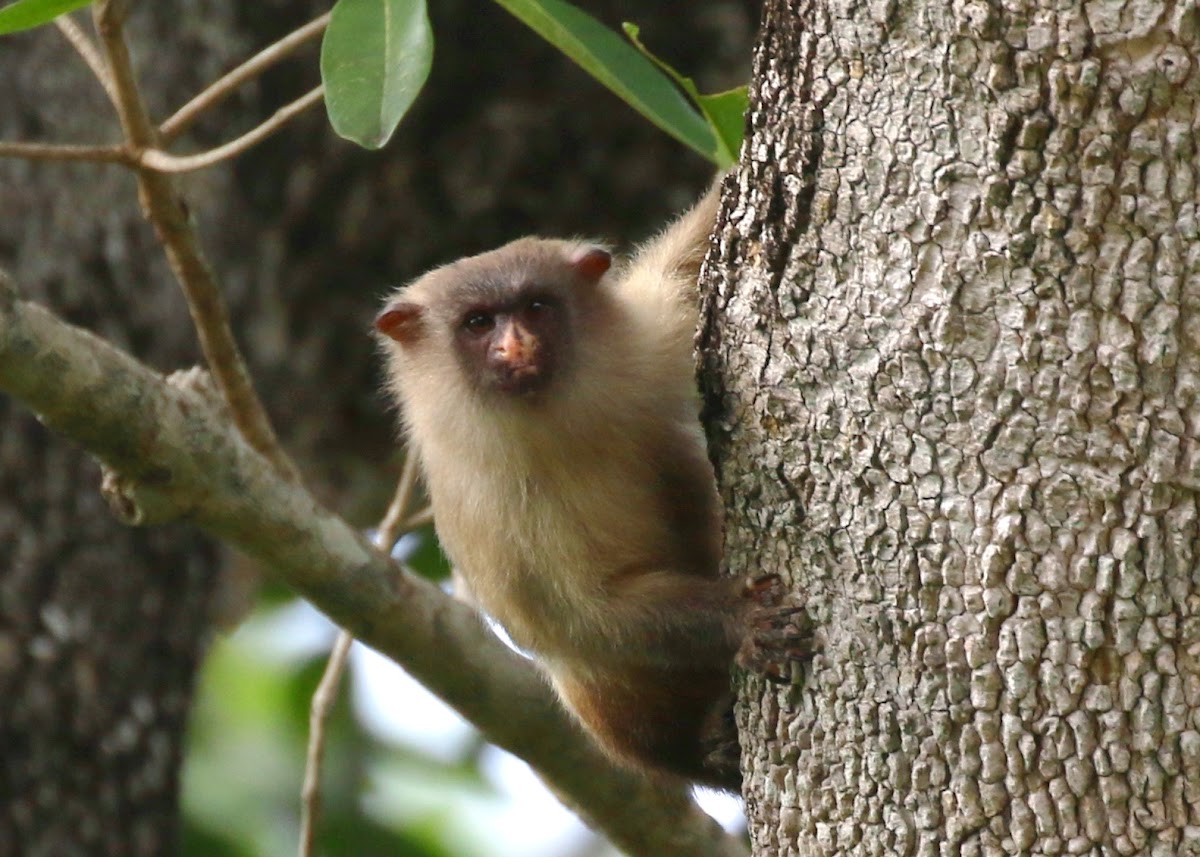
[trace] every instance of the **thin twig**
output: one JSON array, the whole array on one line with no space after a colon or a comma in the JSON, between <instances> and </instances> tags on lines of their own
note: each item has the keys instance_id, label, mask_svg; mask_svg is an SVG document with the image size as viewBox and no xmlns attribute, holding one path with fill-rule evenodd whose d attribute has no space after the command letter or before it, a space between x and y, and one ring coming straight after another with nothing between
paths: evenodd
<instances>
[{"instance_id":1,"label":"thin twig","mask_svg":"<svg viewBox=\"0 0 1200 857\"><path fill-rule=\"evenodd\" d=\"M410 529L407 525L402 525L401 521L409 512L418 475L417 458L411 454L407 454L393 499L380 524L375 540L380 549L389 554L402 531Z\"/></svg>"},{"instance_id":2,"label":"thin twig","mask_svg":"<svg viewBox=\"0 0 1200 857\"><path fill-rule=\"evenodd\" d=\"M310 728L305 775L301 795L301 827L298 849L299 857L309 857L313 852L321 805L320 781L325 749L326 726L329 715L335 702L353 640L350 632L342 630L337 637L323 675L313 696L310 711ZM382 552L389 555L399 536L411 529L405 519L413 520L409 513L417 476L416 458L408 454L392 500L374 535L373 541Z\"/></svg>"},{"instance_id":3,"label":"thin twig","mask_svg":"<svg viewBox=\"0 0 1200 857\"><path fill-rule=\"evenodd\" d=\"M138 159L139 165L162 173L182 173L208 167L235 156L248 149L279 129L292 118L312 106L320 102L323 96L323 86L318 86L303 96L278 110L269 118L250 131L226 144L198 154L186 156L175 156L156 148L144 150Z\"/></svg>"},{"instance_id":4,"label":"thin twig","mask_svg":"<svg viewBox=\"0 0 1200 857\"><path fill-rule=\"evenodd\" d=\"M405 520L403 527L404 531L411 531L426 525L433 521L433 509L428 507Z\"/></svg>"},{"instance_id":5,"label":"thin twig","mask_svg":"<svg viewBox=\"0 0 1200 857\"><path fill-rule=\"evenodd\" d=\"M139 166L136 171L143 208L165 248L169 262L183 290L206 361L240 432L254 448L267 457L285 478L298 482L299 472L283 450L256 393L229 324L229 318L214 275L200 247L196 233L180 194L169 176ZM158 147L157 132L150 120L137 83L124 36L123 20L128 7L123 0L99 0L93 8L93 15L112 76L118 112L128 147L137 152Z\"/></svg>"},{"instance_id":6,"label":"thin twig","mask_svg":"<svg viewBox=\"0 0 1200 857\"><path fill-rule=\"evenodd\" d=\"M161 124L158 131L165 146L176 139L190 127L204 111L219 103L243 83L259 75L266 69L284 59L304 44L322 33L328 25L330 13L326 13L267 47L217 80L192 99Z\"/></svg>"},{"instance_id":7,"label":"thin twig","mask_svg":"<svg viewBox=\"0 0 1200 857\"><path fill-rule=\"evenodd\" d=\"M0 142L0 157L24 158L29 160L133 163L133 159L127 149L121 145L91 145L14 142Z\"/></svg>"},{"instance_id":8,"label":"thin twig","mask_svg":"<svg viewBox=\"0 0 1200 857\"><path fill-rule=\"evenodd\" d=\"M325 728L328 717L337 698L341 680L354 639L348 631L340 630L335 642L327 665L312 699L310 714L310 731L305 775L301 795L302 812L299 845L299 857L309 857L312 853L315 840L315 826L319 816L321 800L320 777L325 748Z\"/></svg>"},{"instance_id":9,"label":"thin twig","mask_svg":"<svg viewBox=\"0 0 1200 857\"><path fill-rule=\"evenodd\" d=\"M59 30L80 55L88 66L113 105L117 107L117 97L109 69L98 47L92 40L69 15L61 15L53 21Z\"/></svg>"}]
</instances>

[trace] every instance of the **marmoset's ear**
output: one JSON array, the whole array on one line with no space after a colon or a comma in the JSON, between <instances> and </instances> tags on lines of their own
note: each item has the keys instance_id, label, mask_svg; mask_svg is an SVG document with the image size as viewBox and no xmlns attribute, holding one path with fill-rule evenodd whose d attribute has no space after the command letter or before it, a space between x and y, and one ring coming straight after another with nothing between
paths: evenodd
<instances>
[{"instance_id":1,"label":"marmoset's ear","mask_svg":"<svg viewBox=\"0 0 1200 857\"><path fill-rule=\"evenodd\" d=\"M592 283L597 282L610 268L612 261L612 257L609 251L602 247L591 245L585 245L573 252L570 261L571 266L580 277Z\"/></svg>"},{"instance_id":2,"label":"marmoset's ear","mask_svg":"<svg viewBox=\"0 0 1200 857\"><path fill-rule=\"evenodd\" d=\"M423 308L418 304L405 301L395 301L387 306L375 319L374 326L378 332L403 346L416 341L423 332Z\"/></svg>"}]
</instances>

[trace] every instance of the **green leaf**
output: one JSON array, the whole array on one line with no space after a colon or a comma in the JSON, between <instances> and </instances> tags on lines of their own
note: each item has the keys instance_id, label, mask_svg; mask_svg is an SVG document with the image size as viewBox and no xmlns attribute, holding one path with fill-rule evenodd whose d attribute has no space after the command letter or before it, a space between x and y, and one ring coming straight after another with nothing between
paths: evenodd
<instances>
[{"instance_id":1,"label":"green leaf","mask_svg":"<svg viewBox=\"0 0 1200 857\"><path fill-rule=\"evenodd\" d=\"M600 82L658 127L705 157L719 163L722 146L705 120L687 101L671 81L658 70L653 63L615 33L582 11L561 0L494 0L500 5L569 57Z\"/></svg>"},{"instance_id":2,"label":"green leaf","mask_svg":"<svg viewBox=\"0 0 1200 857\"><path fill-rule=\"evenodd\" d=\"M737 161L745 133L745 117L748 107L748 87L744 85L724 92L707 95L698 94L694 96L698 105L721 141L723 156L718 165L724 169L732 167Z\"/></svg>"},{"instance_id":3,"label":"green leaf","mask_svg":"<svg viewBox=\"0 0 1200 857\"><path fill-rule=\"evenodd\" d=\"M91 0L18 0L0 9L0 35L31 29L52 21L63 14L91 4Z\"/></svg>"},{"instance_id":4,"label":"green leaf","mask_svg":"<svg viewBox=\"0 0 1200 857\"><path fill-rule=\"evenodd\" d=\"M433 39L424 0L338 0L332 10L330 23L323 40L320 63L328 115L336 133L368 149L378 149L386 143L422 88L432 65Z\"/></svg>"},{"instance_id":5,"label":"green leaf","mask_svg":"<svg viewBox=\"0 0 1200 857\"><path fill-rule=\"evenodd\" d=\"M683 75L663 60L648 50L640 40L640 27L627 21L623 26L624 31L637 50L666 74L690 97L700 110L718 140L716 163L724 170L735 163L744 135L744 118L748 105L748 90L746 86L710 95L701 94L693 79Z\"/></svg>"}]
</instances>

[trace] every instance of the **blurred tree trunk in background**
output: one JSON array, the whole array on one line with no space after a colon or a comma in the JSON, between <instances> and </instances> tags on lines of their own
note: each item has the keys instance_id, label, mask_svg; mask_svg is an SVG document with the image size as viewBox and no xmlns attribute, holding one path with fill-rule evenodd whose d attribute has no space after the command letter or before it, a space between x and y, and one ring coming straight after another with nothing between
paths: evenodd
<instances>
[{"instance_id":1,"label":"blurred tree trunk in background","mask_svg":"<svg viewBox=\"0 0 1200 857\"><path fill-rule=\"evenodd\" d=\"M800 689L747 684L743 709L748 816L758 855L1179 855L1200 853L1200 620L1197 508L1200 411L1200 245L1197 216L1200 43L1195 6L1110 3L1042 4L767 0L741 185L721 239L707 331L715 447L727 504L727 554L735 572L778 572L809 598L825 643Z\"/></svg>"},{"instance_id":2,"label":"blurred tree trunk in background","mask_svg":"<svg viewBox=\"0 0 1200 857\"><path fill-rule=\"evenodd\" d=\"M379 294L432 265L534 231L640 240L695 196L711 172L495 6L463 0L440 0L431 7L438 51L429 85L385 152L371 155L335 138L316 110L236 161L189 177L183 186L229 301L239 337L282 436L325 501L364 523L378 514L392 486L395 429L377 388L374 352L367 331ZM214 546L182 526L132 531L115 524L99 496L97 465L43 430L26 411L0 400L0 853L150 855L174 852L180 749L195 671L209 628L220 557ZM184 302L138 209L132 176L117 167L0 161L0 260L29 296L164 371L197 363L199 358ZM315 2L135 3L130 34L153 115L162 118L230 66L329 7ZM101 90L56 31L50 28L4 39L0 69L6 88L0 140L112 142L119 130ZM652 48L714 89L745 80L756 3L690 3L684 16L653 4L598 2L584 5L611 25L636 19ZM316 82L316 52L311 49L246 87L192 131L196 149L231 139Z\"/></svg>"}]
</instances>

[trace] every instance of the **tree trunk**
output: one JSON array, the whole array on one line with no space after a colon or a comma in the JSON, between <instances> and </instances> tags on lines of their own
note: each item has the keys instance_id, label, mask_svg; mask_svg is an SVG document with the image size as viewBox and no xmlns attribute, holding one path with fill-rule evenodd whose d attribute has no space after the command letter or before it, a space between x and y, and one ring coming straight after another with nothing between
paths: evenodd
<instances>
[{"instance_id":1,"label":"tree trunk","mask_svg":"<svg viewBox=\"0 0 1200 857\"><path fill-rule=\"evenodd\" d=\"M218 559L214 545L183 526L134 531L118 524L101 499L99 467L89 457L48 434L19 403L0 399L0 854L52 857L59 855L165 856L177 852L179 767L195 672L208 629ZM0 161L0 265L19 275L28 295L160 367L188 366L196 361L195 338L158 247L141 218L131 177L111 167ZM58 34L51 30L5 38L0 46L0 76L5 82L5 108L0 111L0 139L106 142L116 139L119 129L104 94ZM185 93L197 84L197 63L182 53L156 64L155 98Z\"/></svg>"},{"instance_id":2,"label":"tree trunk","mask_svg":"<svg viewBox=\"0 0 1200 857\"><path fill-rule=\"evenodd\" d=\"M705 334L710 421L727 509L727 556L734 572L779 572L809 601L821 646L798 687L778 689L747 678L738 715L745 736L746 796L756 854L782 855L1200 854L1200 706L1197 493L1200 488L1200 239L1197 224L1200 45L1194 6L1105 2L1015 6L989 2L767 0L743 171L714 262Z\"/></svg>"}]
</instances>

